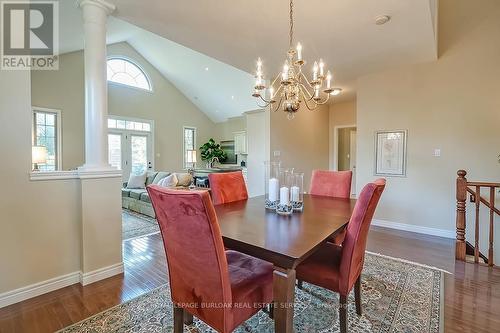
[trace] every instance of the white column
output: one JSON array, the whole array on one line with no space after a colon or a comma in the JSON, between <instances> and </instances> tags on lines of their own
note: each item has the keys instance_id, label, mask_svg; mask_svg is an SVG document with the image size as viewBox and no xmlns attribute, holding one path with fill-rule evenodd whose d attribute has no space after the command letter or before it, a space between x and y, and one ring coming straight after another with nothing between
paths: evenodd
<instances>
[{"instance_id":1,"label":"white column","mask_svg":"<svg viewBox=\"0 0 500 333\"><path fill-rule=\"evenodd\" d=\"M85 163L81 170L91 171L108 170L111 168L108 162L107 139L107 117L108 113L107 90L107 79L106 62L107 58L106 49L106 24L108 15L115 10L115 6L102 0L80 0L79 5L83 10L84 32L85 36L84 39L85 105Z\"/></svg>"},{"instance_id":2,"label":"white column","mask_svg":"<svg viewBox=\"0 0 500 333\"><path fill-rule=\"evenodd\" d=\"M123 272L122 245L121 197L120 193L121 183L121 171L111 167L108 163L107 142L107 89L106 66L106 23L108 15L115 10L114 6L102 0L80 0L79 5L82 9L83 15L85 38L84 54L85 78L85 163L79 170L81 194L81 283L85 285Z\"/></svg>"}]
</instances>

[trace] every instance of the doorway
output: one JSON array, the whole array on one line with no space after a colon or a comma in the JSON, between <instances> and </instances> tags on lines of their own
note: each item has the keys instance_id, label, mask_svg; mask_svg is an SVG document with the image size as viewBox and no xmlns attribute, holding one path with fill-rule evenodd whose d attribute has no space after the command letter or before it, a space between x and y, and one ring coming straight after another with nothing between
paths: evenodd
<instances>
[{"instance_id":1,"label":"doorway","mask_svg":"<svg viewBox=\"0 0 500 333\"><path fill-rule=\"evenodd\" d=\"M152 126L148 123L131 120L124 120L120 119L115 122L108 122L108 163L112 166L122 170L122 175L124 182L129 179L130 174L141 174L149 170L154 170L153 160L153 139ZM123 121L123 126L119 123ZM141 125L146 123L148 126ZM137 124L141 124L139 127Z\"/></svg>"},{"instance_id":2,"label":"doorway","mask_svg":"<svg viewBox=\"0 0 500 333\"><path fill-rule=\"evenodd\" d=\"M351 191L351 196L356 197L356 150L357 130L355 125L351 125L349 126L339 126L335 128L335 136L334 169L338 171L344 171L351 170L353 174L352 176Z\"/></svg>"}]
</instances>

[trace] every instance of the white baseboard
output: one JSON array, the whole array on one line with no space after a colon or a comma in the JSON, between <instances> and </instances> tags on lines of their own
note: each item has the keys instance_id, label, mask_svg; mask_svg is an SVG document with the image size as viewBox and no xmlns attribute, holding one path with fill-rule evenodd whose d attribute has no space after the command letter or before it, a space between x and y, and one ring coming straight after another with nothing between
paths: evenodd
<instances>
[{"instance_id":1,"label":"white baseboard","mask_svg":"<svg viewBox=\"0 0 500 333\"><path fill-rule=\"evenodd\" d=\"M388 221L384 220L374 219L372 221L372 225L377 226L400 230L429 235L453 239L457 236L454 230L446 230L420 226L401 223Z\"/></svg>"},{"instance_id":2,"label":"white baseboard","mask_svg":"<svg viewBox=\"0 0 500 333\"><path fill-rule=\"evenodd\" d=\"M16 303L47 293L75 284L80 283L84 286L112 276L120 274L124 272L124 267L123 263L118 263L113 265L90 272L84 274L80 271L74 272L37 283L6 292L0 294L0 308Z\"/></svg>"},{"instance_id":3,"label":"white baseboard","mask_svg":"<svg viewBox=\"0 0 500 333\"><path fill-rule=\"evenodd\" d=\"M0 308L31 298L53 291L59 289L63 288L76 283L80 282L80 272L78 271L47 280L10 291L0 294Z\"/></svg>"},{"instance_id":4,"label":"white baseboard","mask_svg":"<svg viewBox=\"0 0 500 333\"><path fill-rule=\"evenodd\" d=\"M124 272L124 266L122 262L106 267L93 271L85 273L80 272L80 283L84 286L122 273Z\"/></svg>"}]
</instances>

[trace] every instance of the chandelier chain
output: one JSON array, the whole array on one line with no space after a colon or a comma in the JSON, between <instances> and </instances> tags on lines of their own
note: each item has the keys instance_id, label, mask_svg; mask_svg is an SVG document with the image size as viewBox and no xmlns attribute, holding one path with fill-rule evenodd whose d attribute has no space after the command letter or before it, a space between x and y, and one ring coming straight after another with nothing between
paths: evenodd
<instances>
[{"instance_id":1,"label":"chandelier chain","mask_svg":"<svg viewBox=\"0 0 500 333\"><path fill-rule=\"evenodd\" d=\"M290 23L289 40L289 47L291 50L293 43L293 30L294 26L293 17L293 0L290 0L290 13L289 11L290 19Z\"/></svg>"}]
</instances>

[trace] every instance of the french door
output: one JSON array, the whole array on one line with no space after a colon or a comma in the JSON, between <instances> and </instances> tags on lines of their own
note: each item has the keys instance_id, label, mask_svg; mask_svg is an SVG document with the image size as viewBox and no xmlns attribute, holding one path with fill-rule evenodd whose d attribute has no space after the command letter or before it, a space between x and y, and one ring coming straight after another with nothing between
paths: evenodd
<instances>
[{"instance_id":1,"label":"french door","mask_svg":"<svg viewBox=\"0 0 500 333\"><path fill-rule=\"evenodd\" d=\"M122 170L123 179L128 181L130 174L141 174L154 168L153 163L152 138L150 133L136 133L131 131L121 130L109 130L108 137L108 163L117 168Z\"/></svg>"}]
</instances>

